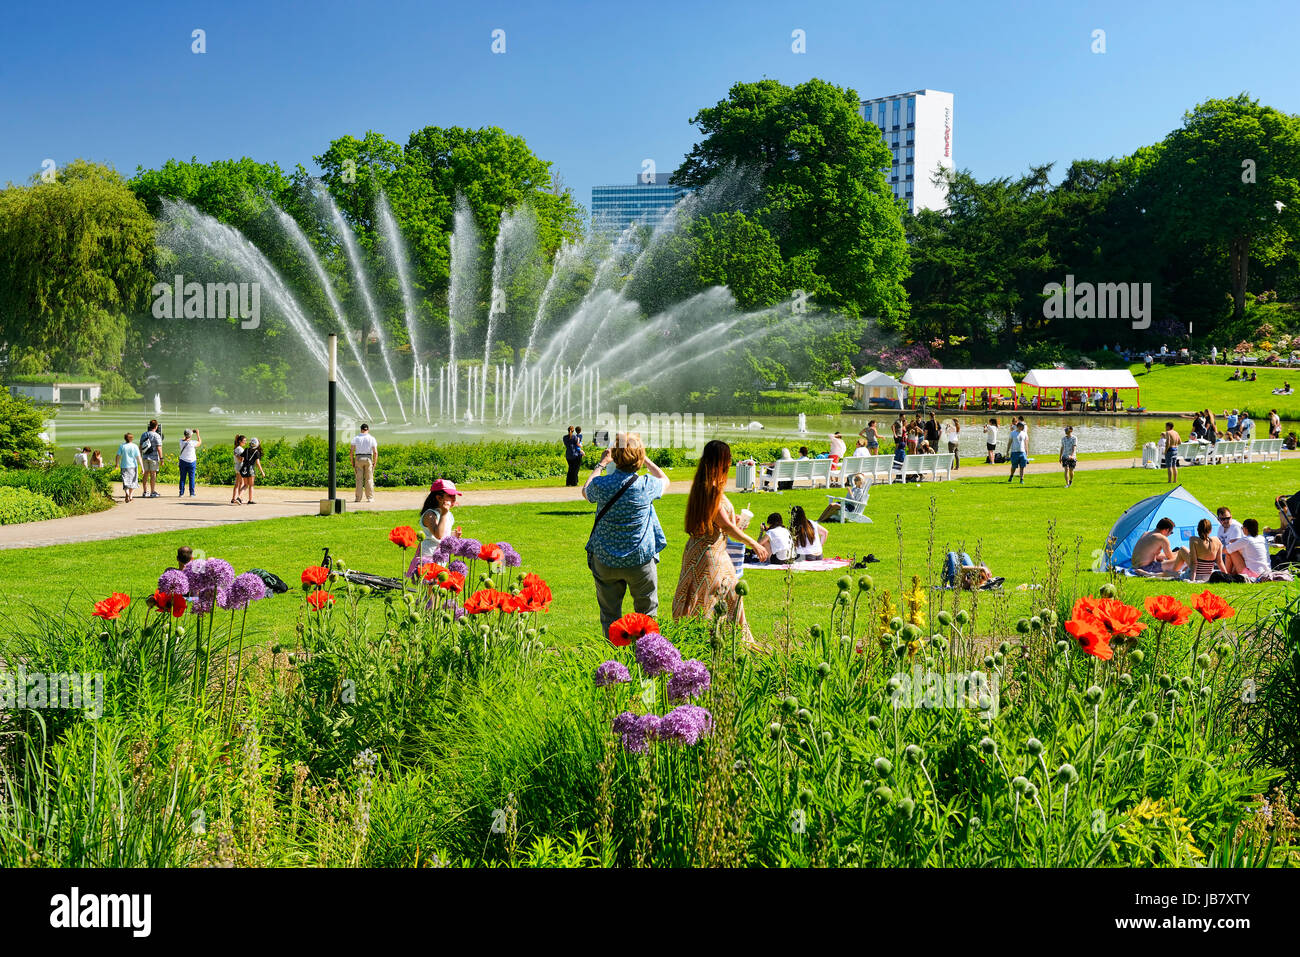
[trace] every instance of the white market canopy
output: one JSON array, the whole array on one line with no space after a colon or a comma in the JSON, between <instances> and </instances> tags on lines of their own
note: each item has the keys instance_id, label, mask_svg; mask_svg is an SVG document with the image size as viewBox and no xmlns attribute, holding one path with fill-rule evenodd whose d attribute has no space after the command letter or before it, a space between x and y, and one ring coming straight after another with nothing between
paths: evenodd
<instances>
[{"instance_id":1,"label":"white market canopy","mask_svg":"<svg viewBox=\"0 0 1300 957\"><path fill-rule=\"evenodd\" d=\"M853 397L859 409L867 410L871 408L872 400L884 400L893 407L902 408L904 397L904 387L898 380L876 369L854 379Z\"/></svg>"},{"instance_id":2,"label":"white market canopy","mask_svg":"<svg viewBox=\"0 0 1300 957\"><path fill-rule=\"evenodd\" d=\"M969 370L949 369L908 369L901 381L906 385L923 390L934 389L1015 389L1015 383L1009 371L1005 369L973 369Z\"/></svg>"},{"instance_id":3,"label":"white market canopy","mask_svg":"<svg viewBox=\"0 0 1300 957\"><path fill-rule=\"evenodd\" d=\"M1128 389L1139 389L1138 384L1129 370L1080 370L1058 369L1036 369L1030 371L1022 382L1026 386L1042 389L1103 389L1107 390Z\"/></svg>"},{"instance_id":4,"label":"white market canopy","mask_svg":"<svg viewBox=\"0 0 1300 957\"><path fill-rule=\"evenodd\" d=\"M875 370L858 377L853 381L865 388L898 388L902 385L898 380L880 371Z\"/></svg>"}]
</instances>

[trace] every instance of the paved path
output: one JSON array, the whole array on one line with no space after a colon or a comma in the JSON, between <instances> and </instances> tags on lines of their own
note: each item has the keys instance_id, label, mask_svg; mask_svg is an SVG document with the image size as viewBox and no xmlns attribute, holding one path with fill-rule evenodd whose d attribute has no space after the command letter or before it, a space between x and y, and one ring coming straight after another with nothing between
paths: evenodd
<instances>
[{"instance_id":1,"label":"paved path","mask_svg":"<svg viewBox=\"0 0 1300 957\"><path fill-rule=\"evenodd\" d=\"M201 528L266 519L319 514L319 504L325 490L266 487L257 489L257 505L230 506L229 488L199 487L197 497L178 497L164 490L157 499L135 499L129 504L122 502L120 486L114 486L116 506L103 512L39 522L0 526L0 549L31 547L112 539L146 533ZM466 491L465 505L548 503L578 500L579 490L565 487L529 487L502 489L485 488ZM425 490L377 490L374 503L354 504L350 490L343 490L348 511L417 511L426 495ZM1080 461L1079 472L1130 468L1136 459L1128 457ZM965 466L953 474L953 478L1007 476L1009 465ZM1027 474L1059 473L1059 465L1051 458L1039 454L1026 470ZM671 481L668 494L688 494L691 481Z\"/></svg>"}]
</instances>

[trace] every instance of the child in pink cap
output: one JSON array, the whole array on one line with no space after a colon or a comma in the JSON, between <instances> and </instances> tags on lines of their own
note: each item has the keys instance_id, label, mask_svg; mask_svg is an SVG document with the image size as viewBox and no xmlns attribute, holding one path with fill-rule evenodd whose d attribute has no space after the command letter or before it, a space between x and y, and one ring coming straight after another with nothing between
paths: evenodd
<instances>
[{"instance_id":1,"label":"child in pink cap","mask_svg":"<svg viewBox=\"0 0 1300 957\"><path fill-rule=\"evenodd\" d=\"M440 541L452 533L454 521L451 509L454 502L462 494L451 480L437 479L432 484L421 509L420 523L427 535L420 545L419 556L428 556Z\"/></svg>"}]
</instances>

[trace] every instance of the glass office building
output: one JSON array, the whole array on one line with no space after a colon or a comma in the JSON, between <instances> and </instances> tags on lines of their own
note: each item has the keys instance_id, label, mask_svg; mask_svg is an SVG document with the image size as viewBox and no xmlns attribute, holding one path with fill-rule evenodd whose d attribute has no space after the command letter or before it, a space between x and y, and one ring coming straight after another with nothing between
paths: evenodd
<instances>
[{"instance_id":1,"label":"glass office building","mask_svg":"<svg viewBox=\"0 0 1300 957\"><path fill-rule=\"evenodd\" d=\"M609 185L593 187L591 209L593 227L599 231L620 232L632 223L657 226L672 208L689 190L669 184L669 173L638 174L631 185Z\"/></svg>"},{"instance_id":2,"label":"glass office building","mask_svg":"<svg viewBox=\"0 0 1300 957\"><path fill-rule=\"evenodd\" d=\"M945 189L931 180L939 167L953 168L953 134L954 98L953 93L924 89L915 91L861 101L861 110L863 118L878 127L891 154L892 163L884 172L896 197L904 201L912 214L919 209L942 209L946 207Z\"/></svg>"}]
</instances>

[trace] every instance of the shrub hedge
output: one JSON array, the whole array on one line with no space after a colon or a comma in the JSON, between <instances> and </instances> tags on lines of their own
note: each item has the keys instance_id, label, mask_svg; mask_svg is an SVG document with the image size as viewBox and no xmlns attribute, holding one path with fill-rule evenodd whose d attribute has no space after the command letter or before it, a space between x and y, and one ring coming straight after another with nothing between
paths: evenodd
<instances>
[{"instance_id":1,"label":"shrub hedge","mask_svg":"<svg viewBox=\"0 0 1300 957\"><path fill-rule=\"evenodd\" d=\"M0 471L0 487L25 489L50 500L66 514L83 514L102 510L111 506L111 483L119 474L111 469L93 470L73 465Z\"/></svg>"},{"instance_id":2,"label":"shrub hedge","mask_svg":"<svg viewBox=\"0 0 1300 957\"><path fill-rule=\"evenodd\" d=\"M63 517L64 511L50 498L22 487L12 487L0 486L0 525L14 524Z\"/></svg>"}]
</instances>

